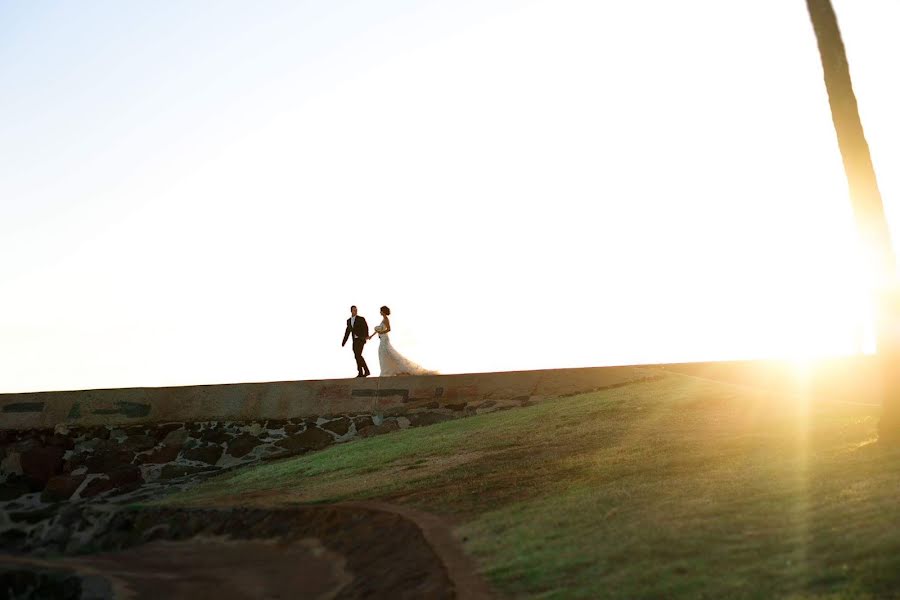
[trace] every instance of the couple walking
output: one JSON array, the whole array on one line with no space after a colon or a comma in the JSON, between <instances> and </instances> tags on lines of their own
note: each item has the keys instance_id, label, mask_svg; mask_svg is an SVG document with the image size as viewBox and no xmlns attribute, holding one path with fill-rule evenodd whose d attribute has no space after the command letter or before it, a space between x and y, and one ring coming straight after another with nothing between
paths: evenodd
<instances>
[{"instance_id":1,"label":"couple walking","mask_svg":"<svg viewBox=\"0 0 900 600\"><path fill-rule=\"evenodd\" d=\"M369 329L365 318L357 314L357 306L350 306L351 316L347 321L347 325L342 344L342 348L352 336L352 347L358 370L358 377L366 377L371 374L362 353L366 342L377 334L379 338L379 344L378 355L380 367L380 376L415 375L437 374L437 371L430 371L425 369L401 355L391 344L388 334L391 330L389 315L392 311L386 306L382 306L380 312L383 317L381 323L374 328L375 333L369 336Z\"/></svg>"}]
</instances>

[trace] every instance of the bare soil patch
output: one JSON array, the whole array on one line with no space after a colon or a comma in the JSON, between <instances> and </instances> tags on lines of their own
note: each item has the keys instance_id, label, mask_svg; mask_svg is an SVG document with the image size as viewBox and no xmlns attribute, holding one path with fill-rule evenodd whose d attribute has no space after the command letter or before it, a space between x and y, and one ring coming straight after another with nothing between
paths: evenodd
<instances>
[{"instance_id":1,"label":"bare soil patch","mask_svg":"<svg viewBox=\"0 0 900 600\"><path fill-rule=\"evenodd\" d=\"M99 575L113 589L128 598L191 597L213 596L227 598L292 597L349 599L378 597L447 599L480 596L460 593L441 556L432 547L422 530L409 516L377 508L360 506L316 506L278 510L244 509L222 510L198 509L147 509L121 512L82 551L88 553L41 560L28 555L0 556L0 579L7 584L8 574L27 568L80 576L82 583Z\"/></svg>"}]
</instances>

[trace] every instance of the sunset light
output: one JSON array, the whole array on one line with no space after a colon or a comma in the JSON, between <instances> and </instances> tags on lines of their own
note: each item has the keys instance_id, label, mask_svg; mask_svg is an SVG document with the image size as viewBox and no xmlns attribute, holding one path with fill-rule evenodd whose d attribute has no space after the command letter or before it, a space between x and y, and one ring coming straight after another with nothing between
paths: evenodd
<instances>
[{"instance_id":1,"label":"sunset light","mask_svg":"<svg viewBox=\"0 0 900 600\"><path fill-rule=\"evenodd\" d=\"M445 373L762 357L802 358L872 350L871 309L815 42L804 4L770 0L745 7L709 0L674 3L533 2L318 4L267 3L250 12L230 2L198 22L201 4L7 4L2 10L0 68L7 92L0 97L0 298L0 391L352 377L352 360L340 340L351 303L374 324L381 304L392 306L393 341L422 364ZM900 192L900 94L894 81L900 11L895 1L836 2L866 129L889 218L896 222Z\"/></svg>"}]
</instances>

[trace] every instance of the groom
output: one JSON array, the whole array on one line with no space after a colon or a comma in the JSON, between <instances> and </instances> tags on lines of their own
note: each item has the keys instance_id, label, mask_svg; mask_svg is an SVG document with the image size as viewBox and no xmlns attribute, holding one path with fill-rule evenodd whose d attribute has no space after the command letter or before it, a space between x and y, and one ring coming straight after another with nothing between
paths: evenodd
<instances>
[{"instance_id":1,"label":"groom","mask_svg":"<svg viewBox=\"0 0 900 600\"><path fill-rule=\"evenodd\" d=\"M357 316L357 306L351 306L351 316L347 321L347 325L342 344L342 348L346 343L348 339L352 334L352 346L357 365L358 371L357 377L366 377L370 375L369 369L362 355L363 348L367 340L369 332L368 326L365 319L361 316Z\"/></svg>"}]
</instances>

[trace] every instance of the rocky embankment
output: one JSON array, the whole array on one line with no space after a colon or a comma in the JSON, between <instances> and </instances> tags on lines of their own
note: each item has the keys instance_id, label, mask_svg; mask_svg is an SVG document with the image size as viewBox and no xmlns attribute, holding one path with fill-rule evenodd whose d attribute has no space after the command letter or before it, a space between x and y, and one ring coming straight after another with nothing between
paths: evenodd
<instances>
[{"instance_id":1,"label":"rocky embankment","mask_svg":"<svg viewBox=\"0 0 900 600\"><path fill-rule=\"evenodd\" d=\"M119 504L146 500L187 487L221 471L261 461L282 458L324 448L359 437L367 437L413 426L423 425L453 418L451 414L421 413L403 416L360 415L241 423L231 422L170 423L124 426L103 426L70 429L62 425L52 430L0 430L0 546L7 551L17 549L24 538L46 535L60 504L109 503Z\"/></svg>"}]
</instances>

